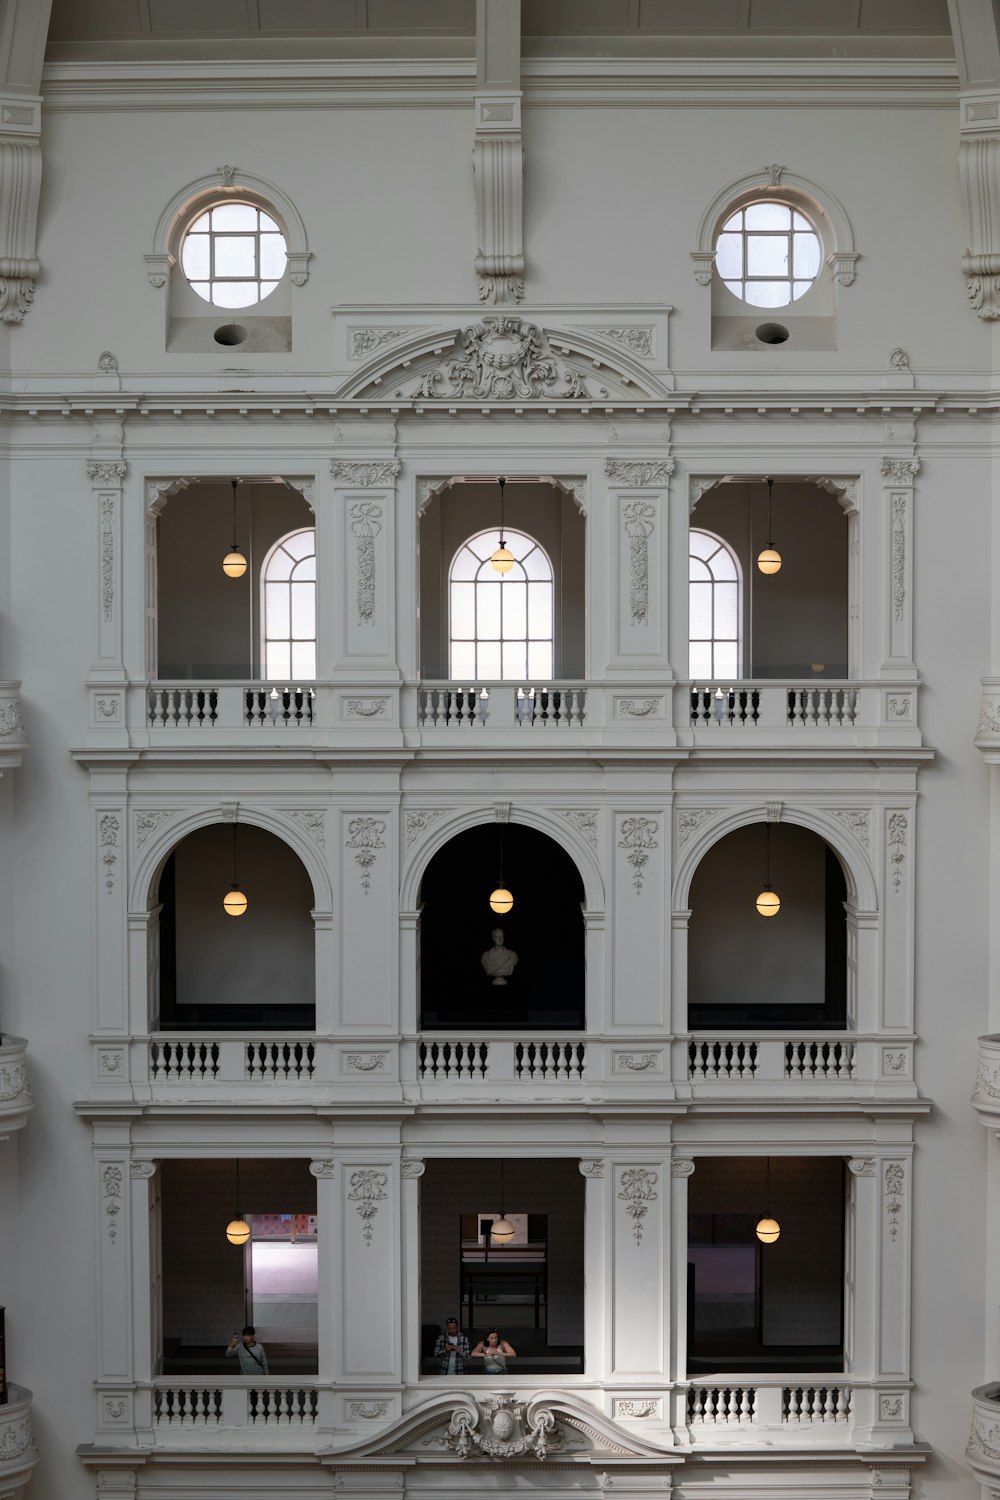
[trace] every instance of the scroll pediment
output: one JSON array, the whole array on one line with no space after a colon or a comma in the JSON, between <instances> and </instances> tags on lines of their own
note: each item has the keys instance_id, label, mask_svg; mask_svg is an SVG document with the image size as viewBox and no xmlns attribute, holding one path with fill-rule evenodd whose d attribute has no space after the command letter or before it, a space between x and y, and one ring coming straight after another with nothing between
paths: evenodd
<instances>
[{"instance_id":1,"label":"scroll pediment","mask_svg":"<svg viewBox=\"0 0 1000 1500\"><path fill-rule=\"evenodd\" d=\"M660 1462L666 1464L679 1462L679 1456L637 1438L588 1403L569 1396L540 1393L524 1397L506 1391L473 1396L467 1392L437 1395L413 1410L373 1440L323 1455L328 1464L360 1465L469 1463L538 1462L606 1465Z\"/></svg>"},{"instance_id":2,"label":"scroll pediment","mask_svg":"<svg viewBox=\"0 0 1000 1500\"><path fill-rule=\"evenodd\" d=\"M457 404L529 403L587 406L612 401L660 400L670 394L637 357L602 331L536 325L516 314L486 316L464 328L430 331L426 329L396 343L364 365L338 392L338 399L388 400L453 406Z\"/></svg>"}]
</instances>

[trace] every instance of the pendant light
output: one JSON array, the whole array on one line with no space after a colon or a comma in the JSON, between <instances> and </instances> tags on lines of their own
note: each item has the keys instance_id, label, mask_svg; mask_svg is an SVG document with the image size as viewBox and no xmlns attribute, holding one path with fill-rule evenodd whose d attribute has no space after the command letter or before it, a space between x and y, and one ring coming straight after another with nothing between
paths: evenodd
<instances>
[{"instance_id":1,"label":"pendant light","mask_svg":"<svg viewBox=\"0 0 1000 1500\"><path fill-rule=\"evenodd\" d=\"M493 569L500 575L504 575L510 571L515 561L514 557L507 547L504 536L504 490L506 482L506 476L498 476L497 482L500 488L500 513L499 546L492 554L490 560Z\"/></svg>"},{"instance_id":2,"label":"pendant light","mask_svg":"<svg viewBox=\"0 0 1000 1500\"><path fill-rule=\"evenodd\" d=\"M503 1206L504 1198L504 1165L502 1157L500 1163L500 1216L493 1221L490 1237L491 1241L495 1241L502 1245L509 1243L515 1236L515 1227L505 1215Z\"/></svg>"},{"instance_id":3,"label":"pendant light","mask_svg":"<svg viewBox=\"0 0 1000 1500\"><path fill-rule=\"evenodd\" d=\"M766 848L765 871L765 883L763 888L757 896L755 904L757 912L763 917L769 918L779 914L781 901L770 885L770 824L765 824Z\"/></svg>"},{"instance_id":4,"label":"pendant light","mask_svg":"<svg viewBox=\"0 0 1000 1500\"><path fill-rule=\"evenodd\" d=\"M237 874L237 840L236 825L234 821L233 828L233 879L230 889L224 897L223 906L226 914L232 917L241 917L248 909L248 899L239 886Z\"/></svg>"},{"instance_id":5,"label":"pendant light","mask_svg":"<svg viewBox=\"0 0 1000 1500\"><path fill-rule=\"evenodd\" d=\"M503 869L503 842L502 825L498 825L499 845L499 878L497 886L490 894L489 901L492 912L501 915L506 915L511 910L514 903L513 894L504 886Z\"/></svg>"},{"instance_id":6,"label":"pendant light","mask_svg":"<svg viewBox=\"0 0 1000 1500\"><path fill-rule=\"evenodd\" d=\"M237 534L237 490L238 480L231 480L233 495L233 539L232 549L223 559L222 567L226 576L234 579L242 577L245 573L248 565L246 558L239 549L236 538Z\"/></svg>"},{"instance_id":7,"label":"pendant light","mask_svg":"<svg viewBox=\"0 0 1000 1500\"><path fill-rule=\"evenodd\" d=\"M228 1223L225 1231L227 1240L233 1245L242 1246L250 1239L251 1231L249 1224L242 1218L242 1211L239 1206L240 1200L239 1177L239 1163L237 1158L236 1165L236 1194L237 1208L236 1217Z\"/></svg>"},{"instance_id":8,"label":"pendant light","mask_svg":"<svg viewBox=\"0 0 1000 1500\"><path fill-rule=\"evenodd\" d=\"M758 1221L755 1227L755 1235L762 1244L773 1244L780 1236L780 1224L770 1215L770 1160L769 1156L766 1160L767 1171L766 1192L766 1213Z\"/></svg>"},{"instance_id":9,"label":"pendant light","mask_svg":"<svg viewBox=\"0 0 1000 1500\"><path fill-rule=\"evenodd\" d=\"M773 481L769 476L765 481L768 488L768 546L757 555L757 566L760 572L766 575L774 575L779 571L782 565L782 559L780 554L774 547L772 539L772 491Z\"/></svg>"}]
</instances>

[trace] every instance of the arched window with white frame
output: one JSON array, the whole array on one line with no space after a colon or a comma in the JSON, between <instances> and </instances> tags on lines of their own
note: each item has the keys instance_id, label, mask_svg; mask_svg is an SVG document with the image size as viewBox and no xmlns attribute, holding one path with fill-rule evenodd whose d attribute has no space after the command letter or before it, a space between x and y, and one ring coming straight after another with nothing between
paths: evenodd
<instances>
[{"instance_id":1,"label":"arched window with white frame","mask_svg":"<svg viewBox=\"0 0 1000 1500\"><path fill-rule=\"evenodd\" d=\"M541 545L527 534L506 527L503 538L515 561L509 572L500 576L489 560L501 543L498 529L485 530L465 541L454 556L449 572L449 673L455 680L503 680L546 681L552 679L554 655L554 585L552 564Z\"/></svg>"},{"instance_id":2,"label":"arched window with white frame","mask_svg":"<svg viewBox=\"0 0 1000 1500\"><path fill-rule=\"evenodd\" d=\"M294 531L279 539L266 555L261 571L261 654L264 678L269 681L302 682L314 679L316 672L316 574L315 529L310 527Z\"/></svg>"},{"instance_id":3,"label":"arched window with white frame","mask_svg":"<svg viewBox=\"0 0 1000 1500\"><path fill-rule=\"evenodd\" d=\"M726 542L710 531L692 528L689 534L689 675L694 682L737 680L742 674L742 574L736 554Z\"/></svg>"}]
</instances>

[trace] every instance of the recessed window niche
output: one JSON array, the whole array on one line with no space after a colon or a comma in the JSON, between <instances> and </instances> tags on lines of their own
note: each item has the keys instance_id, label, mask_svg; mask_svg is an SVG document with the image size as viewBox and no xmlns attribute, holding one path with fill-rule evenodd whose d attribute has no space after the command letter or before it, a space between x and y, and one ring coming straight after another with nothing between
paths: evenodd
<instances>
[{"instance_id":1,"label":"recessed window niche","mask_svg":"<svg viewBox=\"0 0 1000 1500\"><path fill-rule=\"evenodd\" d=\"M491 823L463 831L442 847L429 862L421 884L420 969L421 1029L461 1028L467 1031L536 1029L579 1030L585 1026L584 893L582 878L569 856L551 837L524 825ZM507 914L496 914L489 905L490 893L500 884L502 836L502 880L515 899ZM501 929L504 947L518 956L511 972L494 955L484 968L482 956L494 948L493 932Z\"/></svg>"},{"instance_id":2,"label":"recessed window niche","mask_svg":"<svg viewBox=\"0 0 1000 1500\"><path fill-rule=\"evenodd\" d=\"M159 1025L157 1030L274 1028L313 1030L315 1023L315 945L312 883L298 856L277 837L252 825L235 824L238 882L249 903L243 916L232 917L223 910L223 899L233 883L234 856L233 825L214 825L197 830L181 840L164 864L159 883Z\"/></svg>"}]
</instances>

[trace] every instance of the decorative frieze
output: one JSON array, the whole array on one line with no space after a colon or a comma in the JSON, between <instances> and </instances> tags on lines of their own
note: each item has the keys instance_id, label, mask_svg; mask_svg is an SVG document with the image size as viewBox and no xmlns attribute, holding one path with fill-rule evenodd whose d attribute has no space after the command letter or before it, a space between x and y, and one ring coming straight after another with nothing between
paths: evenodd
<instances>
[{"instance_id":1,"label":"decorative frieze","mask_svg":"<svg viewBox=\"0 0 1000 1500\"><path fill-rule=\"evenodd\" d=\"M22 715L22 707L20 698L12 698L0 703L0 739L18 737L25 736L25 728Z\"/></svg>"},{"instance_id":2,"label":"decorative frieze","mask_svg":"<svg viewBox=\"0 0 1000 1500\"><path fill-rule=\"evenodd\" d=\"M627 349L631 353L646 357L651 356L653 352L653 327L648 325L629 325L627 326L601 327L594 330L596 332Z\"/></svg>"},{"instance_id":3,"label":"decorative frieze","mask_svg":"<svg viewBox=\"0 0 1000 1500\"><path fill-rule=\"evenodd\" d=\"M344 700L345 716L367 719L385 717L390 707L390 699L383 697L351 697Z\"/></svg>"},{"instance_id":4,"label":"decorative frieze","mask_svg":"<svg viewBox=\"0 0 1000 1500\"><path fill-rule=\"evenodd\" d=\"M463 330L460 354L433 367L422 375L407 396L423 399L471 399L485 401L587 400L592 396L585 377L554 352L540 327L512 315L487 317ZM606 399L609 391L602 386L593 394ZM402 388L395 395L404 397Z\"/></svg>"},{"instance_id":5,"label":"decorative frieze","mask_svg":"<svg viewBox=\"0 0 1000 1500\"><path fill-rule=\"evenodd\" d=\"M345 488L362 488L393 489L402 465L396 460L344 461L332 459L330 467L335 484Z\"/></svg>"},{"instance_id":6,"label":"decorative frieze","mask_svg":"<svg viewBox=\"0 0 1000 1500\"><path fill-rule=\"evenodd\" d=\"M349 1052L344 1055L344 1071L367 1073L385 1071L388 1055L384 1052Z\"/></svg>"},{"instance_id":7,"label":"decorative frieze","mask_svg":"<svg viewBox=\"0 0 1000 1500\"><path fill-rule=\"evenodd\" d=\"M623 1052L615 1054L615 1072L636 1073L644 1072L652 1069L658 1071L661 1057L660 1052Z\"/></svg>"},{"instance_id":8,"label":"decorative frieze","mask_svg":"<svg viewBox=\"0 0 1000 1500\"><path fill-rule=\"evenodd\" d=\"M605 472L610 486L614 488L632 489L645 488L661 488L667 485L675 467L674 460L669 458L654 460L624 460L607 458L605 462Z\"/></svg>"},{"instance_id":9,"label":"decorative frieze","mask_svg":"<svg viewBox=\"0 0 1000 1500\"><path fill-rule=\"evenodd\" d=\"M369 357L388 344L395 342L414 331L414 327L396 327L362 326L349 329L350 355L351 359L361 359Z\"/></svg>"},{"instance_id":10,"label":"decorative frieze","mask_svg":"<svg viewBox=\"0 0 1000 1500\"><path fill-rule=\"evenodd\" d=\"M612 1411L614 1419L640 1420L661 1416L661 1403L659 1398L636 1399L632 1398L614 1398Z\"/></svg>"},{"instance_id":11,"label":"decorative frieze","mask_svg":"<svg viewBox=\"0 0 1000 1500\"><path fill-rule=\"evenodd\" d=\"M615 717L641 719L663 717L664 700L660 697L640 698L626 698L615 699Z\"/></svg>"}]
</instances>

